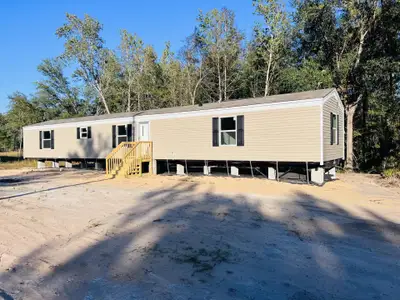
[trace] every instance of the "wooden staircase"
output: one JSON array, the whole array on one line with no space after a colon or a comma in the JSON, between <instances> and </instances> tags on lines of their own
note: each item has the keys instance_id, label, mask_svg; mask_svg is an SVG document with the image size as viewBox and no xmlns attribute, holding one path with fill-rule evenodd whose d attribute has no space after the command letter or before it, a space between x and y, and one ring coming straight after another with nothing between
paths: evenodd
<instances>
[{"instance_id":1,"label":"wooden staircase","mask_svg":"<svg viewBox=\"0 0 400 300\"><path fill-rule=\"evenodd\" d=\"M140 141L136 142L123 142L118 145L106 158L106 176L110 178L119 177L129 177L130 175L141 176L143 171L143 163L148 161L149 165L149 173L152 173L152 158L153 146L152 142L148 141Z\"/></svg>"}]
</instances>

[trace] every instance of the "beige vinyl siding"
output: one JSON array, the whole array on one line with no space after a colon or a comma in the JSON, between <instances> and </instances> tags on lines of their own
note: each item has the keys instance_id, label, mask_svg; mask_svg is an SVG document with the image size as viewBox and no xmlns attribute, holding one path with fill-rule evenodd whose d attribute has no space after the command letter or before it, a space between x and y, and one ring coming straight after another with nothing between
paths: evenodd
<instances>
[{"instance_id":1,"label":"beige vinyl siding","mask_svg":"<svg viewBox=\"0 0 400 300\"><path fill-rule=\"evenodd\" d=\"M317 105L310 107L275 109L244 113L244 146L226 146L212 147L212 116L183 117L170 119L154 120L150 122L150 136L154 144L154 159L218 160L269 161L300 161L319 162L321 157L320 123L321 107ZM213 117L228 116L233 116L230 114L216 115Z\"/></svg>"},{"instance_id":2,"label":"beige vinyl siding","mask_svg":"<svg viewBox=\"0 0 400 300\"><path fill-rule=\"evenodd\" d=\"M336 159L341 159L344 155L344 115L339 103L340 100L334 97L332 97L325 102L323 108L323 131L324 161L328 161ZM339 115L339 145L335 144L331 146L331 126L330 113L333 113Z\"/></svg>"},{"instance_id":3,"label":"beige vinyl siding","mask_svg":"<svg viewBox=\"0 0 400 300\"><path fill-rule=\"evenodd\" d=\"M39 144L39 129L29 130L24 129L24 156L28 158L105 158L112 149L112 124L97 124L91 125L91 139L77 139L77 128L79 124L78 122L76 127L69 126L63 127L58 126L54 128L47 127L41 131L54 130L54 139L55 149L40 149Z\"/></svg>"}]
</instances>

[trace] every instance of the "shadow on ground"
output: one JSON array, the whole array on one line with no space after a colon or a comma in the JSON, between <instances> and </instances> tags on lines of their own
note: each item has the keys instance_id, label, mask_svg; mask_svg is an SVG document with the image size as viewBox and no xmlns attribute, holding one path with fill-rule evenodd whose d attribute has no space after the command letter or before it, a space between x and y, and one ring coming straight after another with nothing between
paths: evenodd
<instances>
[{"instance_id":1,"label":"shadow on ground","mask_svg":"<svg viewBox=\"0 0 400 300\"><path fill-rule=\"evenodd\" d=\"M330 299L396 299L400 293L400 275L399 226L370 211L371 220L362 219L334 204L303 193L298 193L293 200L273 203L271 198L241 195L222 195L214 192L200 193L196 191L197 183L183 182L171 188L155 190L144 193L137 204L115 216L115 221L101 239L94 241L84 249L73 252L67 260L57 265L50 265L45 275L38 277L37 273L38 265L55 250L55 245L47 244L20 259L13 269L0 274L0 282L10 295L26 295L29 299L29 291L34 291L46 299L282 299L301 300ZM31 282L25 288L21 281Z\"/></svg>"},{"instance_id":2,"label":"shadow on ground","mask_svg":"<svg viewBox=\"0 0 400 300\"><path fill-rule=\"evenodd\" d=\"M62 173L68 172L70 173L72 172L76 175L82 174L83 175L88 174L88 172L92 172L94 171L78 170L74 170L61 172L58 170L51 170L53 171L39 172L31 172L27 174L15 176L8 176L0 177L0 187L15 187L25 185L33 184L37 185L45 183L49 183L53 178L66 175ZM88 180L80 183L76 183L64 185L54 186L56 187L38 189L33 191L29 191L17 193L8 194L4 195L0 194L0 200L9 200L22 197L45 192L63 189L71 187L86 185L92 183L110 180L106 178L102 179Z\"/></svg>"}]
</instances>

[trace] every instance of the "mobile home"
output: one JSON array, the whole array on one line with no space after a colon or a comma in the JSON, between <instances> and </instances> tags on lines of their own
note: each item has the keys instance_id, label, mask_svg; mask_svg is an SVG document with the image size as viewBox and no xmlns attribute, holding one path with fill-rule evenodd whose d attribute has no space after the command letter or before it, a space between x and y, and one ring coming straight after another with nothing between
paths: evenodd
<instances>
[{"instance_id":1,"label":"mobile home","mask_svg":"<svg viewBox=\"0 0 400 300\"><path fill-rule=\"evenodd\" d=\"M148 162L150 169L156 171L158 167L166 162L176 162L178 173L183 173L188 163L196 162L204 164L204 173L209 174L212 170L213 164L220 162L231 168L231 173L238 175L238 166L265 164L269 178L279 177L279 164L305 165L310 172L312 181L322 185L326 171L334 176L334 168L344 157L344 109L336 89L319 90L206 104L95 116L49 121L24 127L24 158L34 158L40 160L64 161L81 160L107 161L107 171L116 173L123 167L125 173L135 172L138 162ZM126 168L122 165L135 164L132 168Z\"/></svg>"}]
</instances>

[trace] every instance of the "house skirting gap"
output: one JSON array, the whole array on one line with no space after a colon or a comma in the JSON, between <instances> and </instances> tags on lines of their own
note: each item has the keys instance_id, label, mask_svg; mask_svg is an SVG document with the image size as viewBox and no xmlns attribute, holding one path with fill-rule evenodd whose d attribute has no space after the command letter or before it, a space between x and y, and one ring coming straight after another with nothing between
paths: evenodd
<instances>
[{"instance_id":1,"label":"house skirting gap","mask_svg":"<svg viewBox=\"0 0 400 300\"><path fill-rule=\"evenodd\" d=\"M298 183L322 185L328 180L335 179L336 175L335 168L337 162L328 162L326 166L320 166L319 162L287 162L265 161L229 161L207 160L187 160L165 159L157 159L153 161L153 173L163 175L217 176L226 177L226 176L235 177L263 178L271 180Z\"/></svg>"}]
</instances>

